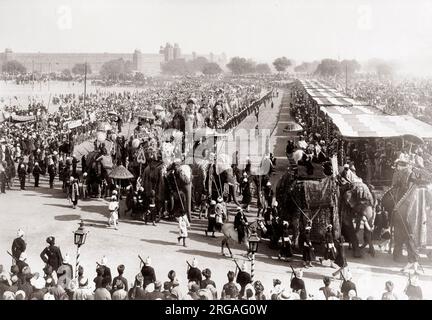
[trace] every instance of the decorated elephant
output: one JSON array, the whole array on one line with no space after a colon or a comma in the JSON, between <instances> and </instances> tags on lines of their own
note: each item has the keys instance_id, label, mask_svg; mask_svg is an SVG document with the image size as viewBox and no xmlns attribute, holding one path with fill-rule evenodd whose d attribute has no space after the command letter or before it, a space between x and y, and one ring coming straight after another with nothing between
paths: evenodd
<instances>
[{"instance_id":1,"label":"decorated elephant","mask_svg":"<svg viewBox=\"0 0 432 320\"><path fill-rule=\"evenodd\" d=\"M336 181L333 177L327 177L321 180L301 180L296 177L292 171L287 171L279 180L276 189L276 199L278 203L278 210L280 219L288 221L293 234L294 244L302 243L299 239L301 232L308 223L312 222L312 227L311 234L313 242L323 242L327 224L333 224L334 235L337 239L340 235L341 228L338 210L338 189Z\"/></svg>"},{"instance_id":2,"label":"decorated elephant","mask_svg":"<svg viewBox=\"0 0 432 320\"><path fill-rule=\"evenodd\" d=\"M254 183L256 192L257 204L260 212L262 210L264 211L266 210L264 198L262 193L263 189L270 180L270 176L274 170L274 166L272 161L268 155L265 155L259 164L255 166L248 160L248 163L245 168L244 172L248 174L250 181Z\"/></svg>"},{"instance_id":3,"label":"decorated elephant","mask_svg":"<svg viewBox=\"0 0 432 320\"><path fill-rule=\"evenodd\" d=\"M102 154L98 151L93 151L88 153L85 158L86 162L88 178L88 185L90 189L90 194L94 195L97 193L100 197L101 193L101 189L104 179L106 183L106 187L110 190L112 186L112 180L109 175L113 167L112 159L110 155Z\"/></svg>"},{"instance_id":4,"label":"decorated elephant","mask_svg":"<svg viewBox=\"0 0 432 320\"><path fill-rule=\"evenodd\" d=\"M143 171L142 177L144 189L148 197L153 189L156 195L156 206L159 213L165 207L165 203L168 203L168 210L171 214L180 215L181 211L185 211L187 213L189 221L191 218L192 179L192 169L187 165L178 163L177 160L170 164L159 159L151 159L146 167Z\"/></svg>"},{"instance_id":5,"label":"decorated elephant","mask_svg":"<svg viewBox=\"0 0 432 320\"><path fill-rule=\"evenodd\" d=\"M432 213L431 209L432 201L432 191L431 187L432 175L428 170L414 168L408 165L397 166L393 176L392 186L383 196L382 201L382 205L389 214L390 222L393 228L393 259L400 262L403 258L402 248L405 244L408 254L408 261L412 263L418 260L417 249L423 247L432 245Z\"/></svg>"},{"instance_id":6,"label":"decorated elephant","mask_svg":"<svg viewBox=\"0 0 432 320\"><path fill-rule=\"evenodd\" d=\"M328 175L321 179L301 179L291 171L287 171L279 180L276 190L276 199L278 203L279 214L282 219L289 221L290 225L293 230L295 243L299 242L300 230L304 230L304 228L308 222L312 222L311 236L313 241L321 242L324 236L325 231L327 224L332 224L335 238L339 238L341 234L353 245L353 255L360 258L361 254L354 224L354 220L359 221L364 215L367 220L372 222L374 218L374 197L367 185L360 181L354 184L342 187L334 176Z\"/></svg>"},{"instance_id":7,"label":"decorated elephant","mask_svg":"<svg viewBox=\"0 0 432 320\"><path fill-rule=\"evenodd\" d=\"M192 201L193 205L197 208L202 205L203 200L207 198L207 190L205 181L207 176L210 163L207 159L200 159L190 164L192 171Z\"/></svg>"},{"instance_id":8,"label":"decorated elephant","mask_svg":"<svg viewBox=\"0 0 432 320\"><path fill-rule=\"evenodd\" d=\"M342 235L351 243L354 257L361 257L362 253L359 247L359 242L357 236L361 219L365 217L370 226L373 226L375 218L375 198L369 187L364 182L360 181L344 186L340 186L340 202L339 200L340 211L341 227ZM370 238L369 245L369 252L373 257L374 251ZM356 227L354 227L354 221L356 221Z\"/></svg>"},{"instance_id":9,"label":"decorated elephant","mask_svg":"<svg viewBox=\"0 0 432 320\"><path fill-rule=\"evenodd\" d=\"M219 154L215 157L215 161L209 161L205 162L202 166L203 170L203 181L199 182L200 184L204 184L204 193L213 199L217 199L219 197L223 197L227 201L233 200L236 205L239 205L236 195L235 188L237 182L233 170L231 166L231 159L225 154ZM228 190L225 190L227 186Z\"/></svg>"}]
</instances>

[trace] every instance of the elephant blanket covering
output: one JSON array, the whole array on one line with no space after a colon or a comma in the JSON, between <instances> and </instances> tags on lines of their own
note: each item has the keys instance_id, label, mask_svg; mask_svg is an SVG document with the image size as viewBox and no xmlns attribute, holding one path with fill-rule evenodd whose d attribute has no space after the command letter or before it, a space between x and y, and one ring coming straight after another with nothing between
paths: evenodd
<instances>
[{"instance_id":1,"label":"elephant blanket covering","mask_svg":"<svg viewBox=\"0 0 432 320\"><path fill-rule=\"evenodd\" d=\"M432 246L432 186L431 184L427 186L412 185L406 193L398 203L395 208L398 214L406 215L406 219L403 220L407 222L407 229L410 230L415 242L418 247Z\"/></svg>"},{"instance_id":2,"label":"elephant blanket covering","mask_svg":"<svg viewBox=\"0 0 432 320\"><path fill-rule=\"evenodd\" d=\"M320 181L309 180L305 180L303 183L305 198L306 205L310 210L310 208L326 206L333 206L332 201L332 193L333 195L335 185L333 184L331 176Z\"/></svg>"},{"instance_id":3,"label":"elephant blanket covering","mask_svg":"<svg viewBox=\"0 0 432 320\"><path fill-rule=\"evenodd\" d=\"M306 212L313 221L311 233L312 238L319 240L324 237L326 227L330 222L333 226L333 228L336 237L339 237L340 231L340 224L338 212L337 197L336 189L337 187L333 178L331 177L326 177L320 181L308 180L302 181L304 191L305 203L307 209Z\"/></svg>"}]
</instances>

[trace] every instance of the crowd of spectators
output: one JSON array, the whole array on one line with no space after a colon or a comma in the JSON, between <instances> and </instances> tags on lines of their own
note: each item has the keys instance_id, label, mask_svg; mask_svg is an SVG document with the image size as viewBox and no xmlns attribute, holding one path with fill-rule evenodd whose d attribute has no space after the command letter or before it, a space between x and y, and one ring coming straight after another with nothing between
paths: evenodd
<instances>
[{"instance_id":1,"label":"crowd of spectators","mask_svg":"<svg viewBox=\"0 0 432 320\"><path fill-rule=\"evenodd\" d=\"M113 276L108 259L105 255L97 264L94 277L80 265L74 272L69 255L62 256L60 248L56 246L54 237L47 237L48 245L40 255L46 265L41 272L33 272L27 261L25 246L17 249L17 239L23 238L22 230L12 247L14 259L8 272L4 265L0 265L0 300L360 300L364 299L371 300L419 300L423 299L422 289L419 285L417 275L410 276L403 294L395 293L395 286L392 281L387 281L383 287L383 293L376 292L375 296L360 297L351 272L348 268L343 269L340 279L328 276L323 276L323 286L316 292L308 289L307 282L303 277L303 269L294 269L290 279L273 279L273 283L264 285L260 280L252 279L245 262L234 271L230 270L226 273L227 280L226 284L216 283L212 279L213 272L208 267L201 269L196 258L189 265L185 276L187 284L180 279L184 276L171 269L165 278L157 273L157 266L153 265L151 257L141 260L140 271L135 277L132 282L124 277L125 265L117 266L117 275Z\"/></svg>"}]
</instances>

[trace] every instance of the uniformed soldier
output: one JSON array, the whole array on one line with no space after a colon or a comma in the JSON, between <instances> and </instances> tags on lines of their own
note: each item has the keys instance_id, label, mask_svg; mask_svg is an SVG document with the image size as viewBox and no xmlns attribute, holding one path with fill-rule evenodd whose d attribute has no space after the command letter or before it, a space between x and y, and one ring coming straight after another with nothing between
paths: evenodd
<instances>
[{"instance_id":1,"label":"uniformed soldier","mask_svg":"<svg viewBox=\"0 0 432 320\"><path fill-rule=\"evenodd\" d=\"M187 278L189 282L195 281L193 282L197 283L200 287L201 284L202 278L202 273L200 269L198 267L198 260L195 258L194 258L191 265L190 265L187 272Z\"/></svg>"},{"instance_id":2,"label":"uniformed soldier","mask_svg":"<svg viewBox=\"0 0 432 320\"><path fill-rule=\"evenodd\" d=\"M27 174L25 165L21 160L19 164L18 170L18 174L20 182L20 186L21 190L25 190L26 174Z\"/></svg>"},{"instance_id":3,"label":"uniformed soldier","mask_svg":"<svg viewBox=\"0 0 432 320\"><path fill-rule=\"evenodd\" d=\"M252 281L250 273L247 272L247 268L246 263L245 261L242 265L241 269L238 273L237 276L236 281L241 287L241 289L239 293L239 298L242 298L244 295L245 288L247 284L251 283Z\"/></svg>"},{"instance_id":4,"label":"uniformed soldier","mask_svg":"<svg viewBox=\"0 0 432 320\"><path fill-rule=\"evenodd\" d=\"M23 239L25 234L23 230L22 229L18 229L17 234L17 238L14 239L12 245L11 252L12 250L12 255L15 260L14 262L18 260L22 252L25 252L26 248L26 243L24 239Z\"/></svg>"},{"instance_id":5,"label":"uniformed soldier","mask_svg":"<svg viewBox=\"0 0 432 320\"><path fill-rule=\"evenodd\" d=\"M48 161L48 167L49 181L49 185L51 189L54 187L54 180L56 173L56 168L54 162L52 158L51 157Z\"/></svg>"},{"instance_id":6,"label":"uniformed soldier","mask_svg":"<svg viewBox=\"0 0 432 320\"><path fill-rule=\"evenodd\" d=\"M111 270L110 269L107 265L108 260L106 256L103 256L101 260L100 264L98 264L98 268L101 270L101 274L104 279L105 279L107 283L111 284L112 280Z\"/></svg>"},{"instance_id":7,"label":"uniformed soldier","mask_svg":"<svg viewBox=\"0 0 432 320\"><path fill-rule=\"evenodd\" d=\"M32 173L34 177L34 188L39 187L39 178L42 171L40 167L38 162L35 162Z\"/></svg>"},{"instance_id":8,"label":"uniformed soldier","mask_svg":"<svg viewBox=\"0 0 432 320\"><path fill-rule=\"evenodd\" d=\"M143 286L144 288L151 283L153 283L156 281L156 277L154 268L151 265L151 258L148 256L144 262L144 266L141 269L141 273L144 279L144 283Z\"/></svg>"},{"instance_id":9,"label":"uniformed soldier","mask_svg":"<svg viewBox=\"0 0 432 320\"><path fill-rule=\"evenodd\" d=\"M238 234L238 240L241 244L245 235L246 231L245 229L248 223L247 219L244 213L242 208L237 208L237 213L234 220L234 229L237 230Z\"/></svg>"},{"instance_id":10,"label":"uniformed soldier","mask_svg":"<svg viewBox=\"0 0 432 320\"><path fill-rule=\"evenodd\" d=\"M52 235L46 239L46 241L49 245L41 252L40 256L46 265L51 266L53 271L57 271L63 260L60 248L56 246L55 245L55 239Z\"/></svg>"}]
</instances>

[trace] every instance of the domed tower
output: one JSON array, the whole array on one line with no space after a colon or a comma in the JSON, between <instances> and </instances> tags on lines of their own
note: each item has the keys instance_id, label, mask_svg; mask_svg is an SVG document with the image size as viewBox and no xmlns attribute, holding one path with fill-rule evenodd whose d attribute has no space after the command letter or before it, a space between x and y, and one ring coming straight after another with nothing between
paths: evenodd
<instances>
[{"instance_id":1,"label":"domed tower","mask_svg":"<svg viewBox=\"0 0 432 320\"><path fill-rule=\"evenodd\" d=\"M164 51L165 56L165 60L166 62L169 61L173 60L174 58L173 48L171 44L169 43L167 43L165 47L165 53Z\"/></svg>"},{"instance_id":2,"label":"domed tower","mask_svg":"<svg viewBox=\"0 0 432 320\"><path fill-rule=\"evenodd\" d=\"M173 54L173 58L176 59L180 59L181 57L181 50L178 44L176 42L174 45Z\"/></svg>"},{"instance_id":3,"label":"domed tower","mask_svg":"<svg viewBox=\"0 0 432 320\"><path fill-rule=\"evenodd\" d=\"M140 50L136 49L133 54L133 66L134 70L139 71L141 71L142 67L142 54Z\"/></svg>"}]
</instances>

